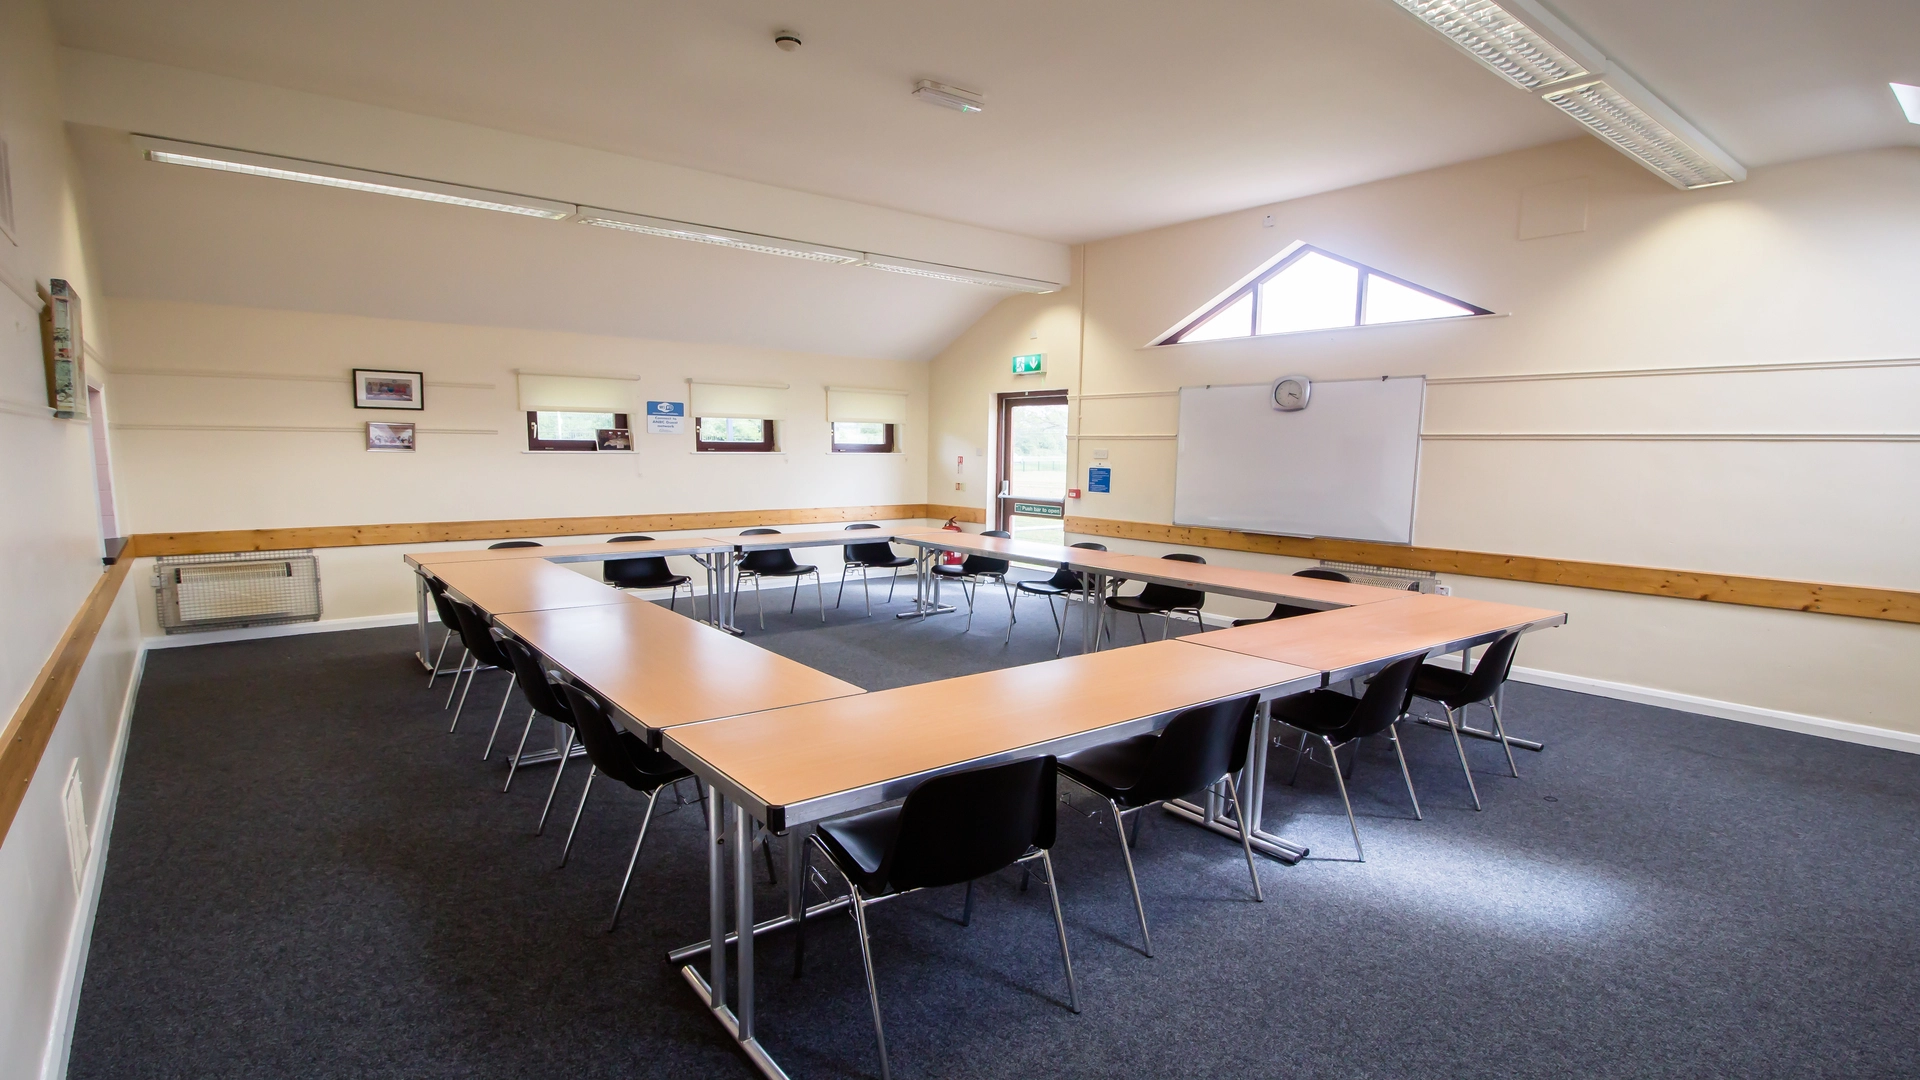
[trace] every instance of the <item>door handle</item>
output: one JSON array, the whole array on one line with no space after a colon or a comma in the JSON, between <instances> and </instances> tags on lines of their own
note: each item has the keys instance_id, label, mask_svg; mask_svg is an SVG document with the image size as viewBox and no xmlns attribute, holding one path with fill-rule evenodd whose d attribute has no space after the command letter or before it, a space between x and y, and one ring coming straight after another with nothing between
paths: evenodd
<instances>
[{"instance_id":1,"label":"door handle","mask_svg":"<svg viewBox=\"0 0 1920 1080\"><path fill-rule=\"evenodd\" d=\"M999 495L1004 498L1010 496L1010 479L1002 479Z\"/></svg>"}]
</instances>

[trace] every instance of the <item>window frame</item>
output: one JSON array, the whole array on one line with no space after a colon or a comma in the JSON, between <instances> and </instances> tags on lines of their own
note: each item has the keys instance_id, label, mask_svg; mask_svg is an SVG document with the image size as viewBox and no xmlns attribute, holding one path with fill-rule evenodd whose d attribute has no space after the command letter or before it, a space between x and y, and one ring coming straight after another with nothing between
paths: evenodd
<instances>
[{"instance_id":1,"label":"window frame","mask_svg":"<svg viewBox=\"0 0 1920 1080\"><path fill-rule=\"evenodd\" d=\"M1285 334L1381 325L1400 325L1404 323L1367 323L1365 317L1369 276L1377 276L1447 303L1466 309L1464 314L1412 321L1433 321L1491 315L1490 310L1314 246L1303 244L1252 279L1187 320L1157 342L1156 346L1187 344L1186 336L1244 297L1251 296L1250 334L1208 339L1193 344L1275 337ZM1355 268L1358 272L1353 322L1342 326L1321 328L1317 330L1260 332L1261 287L1309 254L1315 254Z\"/></svg>"},{"instance_id":2,"label":"window frame","mask_svg":"<svg viewBox=\"0 0 1920 1080\"><path fill-rule=\"evenodd\" d=\"M839 423L866 423L858 421L829 421L830 453L895 453L897 446L896 424L889 422L881 422L884 428L885 437L882 443L845 443L838 441L836 428Z\"/></svg>"},{"instance_id":3,"label":"window frame","mask_svg":"<svg viewBox=\"0 0 1920 1080\"><path fill-rule=\"evenodd\" d=\"M528 410L526 414L529 452L599 452L596 439L578 440L546 440L538 438L538 418L541 411L558 413L582 410ZM613 428L623 428L630 431L629 414L615 412Z\"/></svg>"},{"instance_id":4,"label":"window frame","mask_svg":"<svg viewBox=\"0 0 1920 1080\"><path fill-rule=\"evenodd\" d=\"M758 420L763 426L763 438L760 442L752 443L729 441L706 441L701 436L701 425L705 417L695 416L694 421L695 451L699 453L778 453L776 423L773 418L739 417L714 417L714 419L745 420Z\"/></svg>"}]
</instances>

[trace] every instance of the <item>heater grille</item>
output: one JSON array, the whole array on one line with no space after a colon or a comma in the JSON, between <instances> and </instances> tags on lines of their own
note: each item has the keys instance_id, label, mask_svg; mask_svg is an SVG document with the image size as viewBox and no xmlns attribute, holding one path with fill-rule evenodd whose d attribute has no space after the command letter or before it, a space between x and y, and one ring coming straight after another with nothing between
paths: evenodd
<instances>
[{"instance_id":1,"label":"heater grille","mask_svg":"<svg viewBox=\"0 0 1920 1080\"><path fill-rule=\"evenodd\" d=\"M156 560L154 580L156 611L160 627L169 634L218 629L317 621L322 613L317 562L311 550L285 550L229 554L166 557Z\"/></svg>"},{"instance_id":2,"label":"heater grille","mask_svg":"<svg viewBox=\"0 0 1920 1080\"><path fill-rule=\"evenodd\" d=\"M1347 575L1354 583L1426 593L1436 592L1441 584L1437 574L1430 571L1419 571L1352 563L1328 561L1322 560L1321 567Z\"/></svg>"}]
</instances>

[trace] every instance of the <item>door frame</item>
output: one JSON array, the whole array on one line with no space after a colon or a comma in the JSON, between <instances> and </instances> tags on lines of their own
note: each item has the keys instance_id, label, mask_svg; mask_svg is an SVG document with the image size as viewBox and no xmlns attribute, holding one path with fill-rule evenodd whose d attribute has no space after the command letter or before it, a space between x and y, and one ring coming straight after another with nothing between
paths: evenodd
<instances>
[{"instance_id":1,"label":"door frame","mask_svg":"<svg viewBox=\"0 0 1920 1080\"><path fill-rule=\"evenodd\" d=\"M995 489L990 492L991 506L989 517L993 529L1009 531L1012 499L1001 494L1011 486L1011 424L1013 408L1019 405L1050 404L1069 405L1069 392L1063 387L1022 392L1005 392L997 395L996 412ZM1061 519L1064 523L1065 498L1058 500L1027 498L1022 501L1042 503L1058 502L1062 511ZM1069 438L1069 459L1071 459L1071 442Z\"/></svg>"}]
</instances>

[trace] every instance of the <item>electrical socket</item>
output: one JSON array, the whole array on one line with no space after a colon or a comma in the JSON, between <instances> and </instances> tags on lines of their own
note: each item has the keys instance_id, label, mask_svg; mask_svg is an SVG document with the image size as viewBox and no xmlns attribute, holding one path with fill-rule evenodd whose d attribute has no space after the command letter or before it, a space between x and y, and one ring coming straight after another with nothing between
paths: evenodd
<instances>
[{"instance_id":1,"label":"electrical socket","mask_svg":"<svg viewBox=\"0 0 1920 1080\"><path fill-rule=\"evenodd\" d=\"M954 491L964 491L965 486L963 482L955 482L954 487Z\"/></svg>"}]
</instances>

